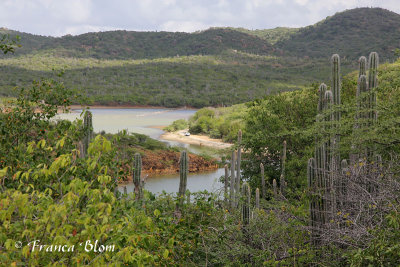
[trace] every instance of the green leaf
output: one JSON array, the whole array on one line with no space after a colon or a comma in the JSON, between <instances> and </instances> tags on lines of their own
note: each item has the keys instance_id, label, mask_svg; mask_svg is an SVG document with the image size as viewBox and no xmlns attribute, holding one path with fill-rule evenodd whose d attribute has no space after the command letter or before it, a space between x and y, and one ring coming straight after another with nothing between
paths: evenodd
<instances>
[{"instance_id":1,"label":"green leaf","mask_svg":"<svg viewBox=\"0 0 400 267\"><path fill-rule=\"evenodd\" d=\"M169 253L168 249L165 249L163 253L164 260L165 259L167 259L169 255Z\"/></svg>"},{"instance_id":2,"label":"green leaf","mask_svg":"<svg viewBox=\"0 0 400 267\"><path fill-rule=\"evenodd\" d=\"M158 209L155 209L154 211L154 215L157 217L159 217L161 213Z\"/></svg>"}]
</instances>

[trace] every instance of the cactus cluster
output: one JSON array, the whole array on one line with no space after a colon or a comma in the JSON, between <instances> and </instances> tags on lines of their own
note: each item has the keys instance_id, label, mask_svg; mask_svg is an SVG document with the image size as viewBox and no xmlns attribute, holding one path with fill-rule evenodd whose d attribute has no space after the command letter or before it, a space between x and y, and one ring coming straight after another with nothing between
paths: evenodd
<instances>
[{"instance_id":1,"label":"cactus cluster","mask_svg":"<svg viewBox=\"0 0 400 267\"><path fill-rule=\"evenodd\" d=\"M347 181L346 177L349 169L347 160L341 160L339 150L340 137L339 132L340 121L341 117L340 108L341 101L340 96L341 91L340 78L340 57L336 54L332 56L332 86L330 91L325 84L321 84L319 88L318 112L316 120L321 126L316 138L316 146L314 158L309 159L307 173L310 192L310 210L311 226L316 227L322 227L332 219L337 210L342 208L346 205L347 193ZM355 129L367 127L376 120L376 94L370 91L377 86L377 75L378 57L377 53L373 52L369 55L368 70L368 78L366 73L367 67L367 60L364 56L359 59L359 74L357 90L357 109L355 119ZM312 235L314 242L317 238L317 234L313 231ZM361 148L353 146L353 149L359 152ZM359 157L351 154L351 159ZM367 158L371 153L367 151Z\"/></svg>"},{"instance_id":2,"label":"cactus cluster","mask_svg":"<svg viewBox=\"0 0 400 267\"><path fill-rule=\"evenodd\" d=\"M331 90L327 90L326 84L322 83L319 88L318 114L316 119L318 123L322 124L316 138L316 142L315 157L308 160L308 182L311 193L310 206L311 226L324 225L330 218L335 211L336 207L336 200L335 189L338 184L338 180L337 171L339 167L337 162L340 162L339 145L340 138L337 129L338 129L341 116L340 110L337 110L341 103L340 94L341 87L340 80L340 55L334 54L331 59L332 65L332 85Z\"/></svg>"}]
</instances>

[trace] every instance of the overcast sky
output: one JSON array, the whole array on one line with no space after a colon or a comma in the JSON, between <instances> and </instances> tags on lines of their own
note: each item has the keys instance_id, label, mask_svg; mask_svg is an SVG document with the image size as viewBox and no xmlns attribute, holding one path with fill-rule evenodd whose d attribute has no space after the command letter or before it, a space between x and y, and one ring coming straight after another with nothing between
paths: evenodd
<instances>
[{"instance_id":1,"label":"overcast sky","mask_svg":"<svg viewBox=\"0 0 400 267\"><path fill-rule=\"evenodd\" d=\"M60 36L68 34L75 35L88 32L113 30L117 29L143 31L180 31L191 32L215 26L223 26L242 27L250 29L260 29L273 28L278 26L299 27L313 24L337 12L356 7L382 7L400 14L400 0L165 0L161 1L151 0L0 0L0 26L15 30L42 35Z\"/></svg>"}]
</instances>

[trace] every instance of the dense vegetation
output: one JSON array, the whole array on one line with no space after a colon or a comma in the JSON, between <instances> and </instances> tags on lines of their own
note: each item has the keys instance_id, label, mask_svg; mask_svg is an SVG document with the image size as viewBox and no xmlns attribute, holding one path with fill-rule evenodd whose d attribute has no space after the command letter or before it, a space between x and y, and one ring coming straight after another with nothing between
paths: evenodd
<instances>
[{"instance_id":1,"label":"dense vegetation","mask_svg":"<svg viewBox=\"0 0 400 267\"><path fill-rule=\"evenodd\" d=\"M89 101L101 104L119 104L152 105L169 107L186 106L200 107L230 105L279 91L299 89L314 80L318 80L319 72L328 74L329 70L319 61L314 61L307 59L284 58L252 55L233 51L228 51L218 56L201 56L179 57L148 60L108 60L65 58L56 57L51 54L41 54L5 59L0 59L0 88L3 96L16 95L12 90L13 86L27 87L35 77L43 77L50 78L55 77L51 69L64 70L65 85L78 90L89 97Z\"/></svg>"},{"instance_id":2,"label":"dense vegetation","mask_svg":"<svg viewBox=\"0 0 400 267\"><path fill-rule=\"evenodd\" d=\"M0 59L0 97L15 96L11 88L15 86L26 87L37 77L53 78L52 69L65 70L65 82L67 87L77 89L88 96L88 103L106 104L153 105L169 107L188 106L198 107L213 106L226 106L256 99L268 94L299 89L314 82L320 82L328 73L328 69L323 63L326 55L338 52L346 58L342 60L343 74L355 67L354 58L371 51L380 52L381 61L391 61L400 50L397 40L400 15L385 10L374 8L362 8L342 12L312 26L298 29L279 28L268 30L251 30L226 28L213 28L197 33L137 32L119 31L92 33L57 38L40 36L3 29L0 32L9 34L11 38L19 34L22 47L15 49L15 55L11 56L7 54Z\"/></svg>"}]
</instances>

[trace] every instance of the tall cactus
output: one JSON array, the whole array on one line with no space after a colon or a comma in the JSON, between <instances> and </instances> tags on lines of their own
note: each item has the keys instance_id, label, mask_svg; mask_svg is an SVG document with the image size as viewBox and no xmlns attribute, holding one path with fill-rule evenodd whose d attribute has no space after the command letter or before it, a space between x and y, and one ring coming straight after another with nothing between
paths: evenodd
<instances>
[{"instance_id":1,"label":"tall cactus","mask_svg":"<svg viewBox=\"0 0 400 267\"><path fill-rule=\"evenodd\" d=\"M344 158L341 162L340 168L341 170L341 176L340 185L337 191L338 191L338 201L339 207L337 208L344 208L345 204L346 206L347 194L347 189L348 183L347 178L349 169L347 160L345 159Z\"/></svg>"},{"instance_id":2,"label":"tall cactus","mask_svg":"<svg viewBox=\"0 0 400 267\"><path fill-rule=\"evenodd\" d=\"M238 143L237 158L237 162L236 166L237 170L236 179L236 192L239 192L240 190L241 175L240 171L241 165L241 146L242 136L242 132L240 129L238 132Z\"/></svg>"},{"instance_id":3,"label":"tall cactus","mask_svg":"<svg viewBox=\"0 0 400 267\"><path fill-rule=\"evenodd\" d=\"M228 166L226 163L224 167L225 172L224 181L224 198L226 203L230 202L228 200L228 194L229 178L229 171Z\"/></svg>"},{"instance_id":4,"label":"tall cactus","mask_svg":"<svg viewBox=\"0 0 400 267\"><path fill-rule=\"evenodd\" d=\"M265 199L266 197L265 179L264 171L264 167L263 163L260 163L261 174L261 178L262 194L262 198Z\"/></svg>"},{"instance_id":5,"label":"tall cactus","mask_svg":"<svg viewBox=\"0 0 400 267\"><path fill-rule=\"evenodd\" d=\"M180 157L180 182L179 186L178 199L177 208L178 210L183 206L185 193L186 192L187 182L187 178L189 170L189 161L188 156L186 151L182 151Z\"/></svg>"},{"instance_id":6,"label":"tall cactus","mask_svg":"<svg viewBox=\"0 0 400 267\"><path fill-rule=\"evenodd\" d=\"M326 129L330 138L329 139L326 145L326 157L327 167L325 173L325 209L327 216L327 220L329 220L331 216L336 211L335 204L335 190L334 192L337 176L336 177L337 164L337 159L336 155L337 151L337 147L335 141L335 135L333 132L335 129L334 120L335 114L332 109L334 104L333 93L329 90L325 92L326 109L331 110L325 118L326 124Z\"/></svg>"},{"instance_id":7,"label":"tall cactus","mask_svg":"<svg viewBox=\"0 0 400 267\"><path fill-rule=\"evenodd\" d=\"M243 199L242 206L242 217L243 225L248 225L250 221L250 198L251 194L250 187L247 182L245 182L242 187L242 195Z\"/></svg>"},{"instance_id":8,"label":"tall cactus","mask_svg":"<svg viewBox=\"0 0 400 267\"><path fill-rule=\"evenodd\" d=\"M340 58L338 54L334 54L332 57L332 84L333 104L336 105L340 105L341 103L341 89L340 70ZM335 120L339 120L340 118L340 114L339 112L335 112Z\"/></svg>"},{"instance_id":9,"label":"tall cactus","mask_svg":"<svg viewBox=\"0 0 400 267\"><path fill-rule=\"evenodd\" d=\"M378 87L377 86L377 71L379 63L379 57L377 53L375 52L371 52L369 56L368 69L368 82L370 89Z\"/></svg>"},{"instance_id":10,"label":"tall cactus","mask_svg":"<svg viewBox=\"0 0 400 267\"><path fill-rule=\"evenodd\" d=\"M259 188L256 188L255 195L255 205L256 209L260 209L260 192Z\"/></svg>"},{"instance_id":11,"label":"tall cactus","mask_svg":"<svg viewBox=\"0 0 400 267\"><path fill-rule=\"evenodd\" d=\"M366 75L366 69L367 61L366 57L362 56L359 59L359 78L362 75Z\"/></svg>"},{"instance_id":12,"label":"tall cactus","mask_svg":"<svg viewBox=\"0 0 400 267\"><path fill-rule=\"evenodd\" d=\"M81 156L86 157L88 150L89 145L93 137L93 131L92 118L92 114L90 111L86 111L84 115L84 122L83 126L84 134L82 142L83 144L83 150L82 148L83 155Z\"/></svg>"},{"instance_id":13,"label":"tall cactus","mask_svg":"<svg viewBox=\"0 0 400 267\"><path fill-rule=\"evenodd\" d=\"M377 53L375 52L371 52L369 56L368 69L368 86L370 91L369 104L370 113L369 114L369 118L371 121L371 123L373 123L377 120L376 105L376 93L372 90L377 87L377 76L379 61L379 57Z\"/></svg>"},{"instance_id":14,"label":"tall cactus","mask_svg":"<svg viewBox=\"0 0 400 267\"><path fill-rule=\"evenodd\" d=\"M336 201L335 196L334 187L338 186L340 178L338 175L340 167L340 157L339 148L340 138L339 129L340 125L341 114L340 110L336 110L340 107L341 103L341 91L340 68L340 59L339 55L335 54L332 57L332 92L333 104L335 109L332 113L333 113L333 118L332 129L333 131L331 139L330 163L331 163L330 167L331 185L331 191L332 201ZM335 213L336 204L332 204L332 213Z\"/></svg>"},{"instance_id":15,"label":"tall cactus","mask_svg":"<svg viewBox=\"0 0 400 267\"><path fill-rule=\"evenodd\" d=\"M230 189L230 193L231 207L234 208L235 208L236 204L235 206L235 186L236 182L235 177L235 152L236 151L232 150L231 161L231 176Z\"/></svg>"},{"instance_id":16,"label":"tall cactus","mask_svg":"<svg viewBox=\"0 0 400 267\"><path fill-rule=\"evenodd\" d=\"M281 168L280 185L280 191L283 196L285 195L286 184L285 177L285 173L286 155L286 140L284 140L283 143L283 148L281 160Z\"/></svg>"},{"instance_id":17,"label":"tall cactus","mask_svg":"<svg viewBox=\"0 0 400 267\"><path fill-rule=\"evenodd\" d=\"M310 158L308 162L307 171L307 177L308 185L310 189L311 198L310 199L310 222L312 227L315 227L318 222L320 222L319 218L323 210L320 210L320 199L317 198L318 194L316 194L317 188L317 166L316 161L314 158Z\"/></svg>"},{"instance_id":18,"label":"tall cactus","mask_svg":"<svg viewBox=\"0 0 400 267\"><path fill-rule=\"evenodd\" d=\"M135 191L137 200L138 199L140 199L142 195L142 191L141 184L142 186L141 180L142 162L141 154L137 153L134 155L133 174L133 182L135 186Z\"/></svg>"}]
</instances>

